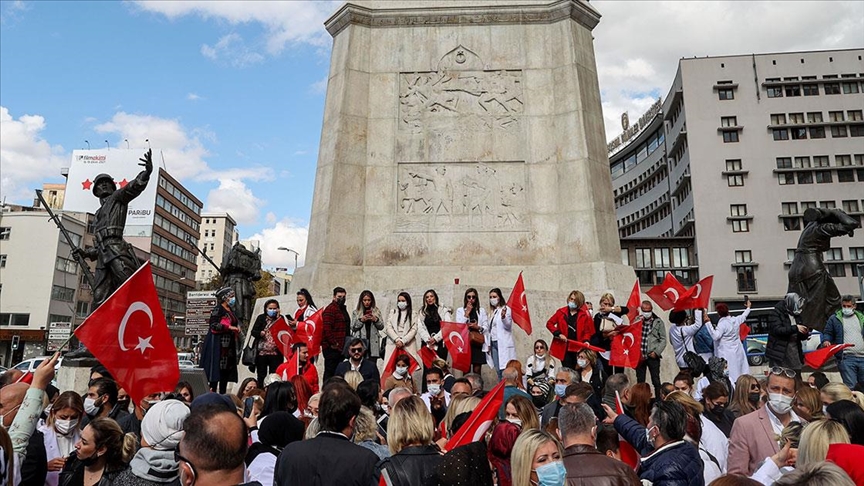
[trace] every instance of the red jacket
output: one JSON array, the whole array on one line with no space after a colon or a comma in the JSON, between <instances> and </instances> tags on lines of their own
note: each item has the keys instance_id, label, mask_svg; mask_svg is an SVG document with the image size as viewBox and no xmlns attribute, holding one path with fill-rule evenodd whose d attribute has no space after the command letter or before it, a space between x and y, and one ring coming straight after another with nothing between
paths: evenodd
<instances>
[{"instance_id":1,"label":"red jacket","mask_svg":"<svg viewBox=\"0 0 864 486\"><path fill-rule=\"evenodd\" d=\"M319 392L318 373L314 364L309 361L301 373L298 373L297 368L296 357L292 357L280 365L276 370L276 375L277 373L284 382L299 374L305 379L312 389L313 394Z\"/></svg>"},{"instance_id":2,"label":"red jacket","mask_svg":"<svg viewBox=\"0 0 864 486\"><path fill-rule=\"evenodd\" d=\"M594 332L594 327L592 319L584 306L577 311L576 328L577 334L576 341L583 342L589 342ZM568 331L566 318L569 313L569 308L566 306L557 310L549 320L546 325L547 329L556 337L560 335L568 337ZM553 339L550 348L550 354L560 360L564 359L567 349L566 344L562 341L557 339Z\"/></svg>"}]
</instances>

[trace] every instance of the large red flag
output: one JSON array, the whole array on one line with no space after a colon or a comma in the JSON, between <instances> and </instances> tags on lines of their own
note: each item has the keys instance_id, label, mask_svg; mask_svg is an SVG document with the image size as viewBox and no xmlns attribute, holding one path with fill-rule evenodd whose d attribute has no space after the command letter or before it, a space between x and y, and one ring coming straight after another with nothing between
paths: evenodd
<instances>
[{"instance_id":1,"label":"large red flag","mask_svg":"<svg viewBox=\"0 0 864 486\"><path fill-rule=\"evenodd\" d=\"M409 364L408 375L413 374L420 366L416 359L410 353L403 349L400 351L394 351L391 355L390 359L382 371L380 378L381 389L384 390L386 379L392 375L396 368L396 360L401 355L406 355L409 360Z\"/></svg>"},{"instance_id":2,"label":"large red flag","mask_svg":"<svg viewBox=\"0 0 864 486\"><path fill-rule=\"evenodd\" d=\"M419 353L420 357L423 364L427 369L432 367L434 360L438 358L436 351L427 345L422 345Z\"/></svg>"},{"instance_id":3,"label":"large red flag","mask_svg":"<svg viewBox=\"0 0 864 486\"><path fill-rule=\"evenodd\" d=\"M270 332L278 349L286 359L292 357L292 347L295 340L295 331L292 330L286 319L284 317L274 322L270 328Z\"/></svg>"},{"instance_id":4,"label":"large red flag","mask_svg":"<svg viewBox=\"0 0 864 486\"><path fill-rule=\"evenodd\" d=\"M665 311L672 309L676 303L687 290L671 273L667 272L663 282L649 289L646 293L655 303Z\"/></svg>"},{"instance_id":5,"label":"large red flag","mask_svg":"<svg viewBox=\"0 0 864 486\"><path fill-rule=\"evenodd\" d=\"M631 368L635 369L641 359L642 325L640 321L632 324L613 337L611 344L611 351L609 363L612 366Z\"/></svg>"},{"instance_id":6,"label":"large red flag","mask_svg":"<svg viewBox=\"0 0 864 486\"><path fill-rule=\"evenodd\" d=\"M515 285L507 301L507 305L510 309L513 321L529 335L532 333L532 328L529 314L522 273L520 272Z\"/></svg>"},{"instance_id":7,"label":"large red flag","mask_svg":"<svg viewBox=\"0 0 864 486\"><path fill-rule=\"evenodd\" d=\"M635 448L620 435L619 436L619 452L622 462L626 463L635 471L640 459L639 455ZM620 398L620 394L616 390L616 411L620 416L625 414L623 405Z\"/></svg>"},{"instance_id":8,"label":"large red flag","mask_svg":"<svg viewBox=\"0 0 864 486\"><path fill-rule=\"evenodd\" d=\"M457 447L481 440L483 436L489 428L497 416L503 402L503 392L505 383L503 380L485 396L473 411L467 420L459 430L446 444L444 448L447 452Z\"/></svg>"},{"instance_id":9,"label":"large red flag","mask_svg":"<svg viewBox=\"0 0 864 486\"><path fill-rule=\"evenodd\" d=\"M309 357L317 356L321 351L321 345L323 338L323 323L322 318L324 307L316 312L304 321L297 321L297 328L294 337L295 340L303 340L307 342L308 351Z\"/></svg>"},{"instance_id":10,"label":"large red flag","mask_svg":"<svg viewBox=\"0 0 864 486\"><path fill-rule=\"evenodd\" d=\"M675 311L690 309L707 308L710 301L710 296L713 285L713 275L702 279L695 285L682 294L673 307Z\"/></svg>"},{"instance_id":11,"label":"large red flag","mask_svg":"<svg viewBox=\"0 0 864 486\"><path fill-rule=\"evenodd\" d=\"M635 319L640 315L641 303L641 291L640 286L638 278L634 284L634 285L629 298L627 302L628 312L628 317L630 322L634 322Z\"/></svg>"},{"instance_id":12,"label":"large red flag","mask_svg":"<svg viewBox=\"0 0 864 486\"><path fill-rule=\"evenodd\" d=\"M854 346L851 342L844 344L838 344L830 346L827 346L821 349L807 353L804 356L805 364L815 370L820 369L830 357L834 355L843 349Z\"/></svg>"},{"instance_id":13,"label":"large red flag","mask_svg":"<svg viewBox=\"0 0 864 486\"><path fill-rule=\"evenodd\" d=\"M74 334L110 372L135 403L139 403L149 394L172 391L179 380L179 366L176 347L170 335L154 284L149 261L143 265L77 328Z\"/></svg>"},{"instance_id":14,"label":"large red flag","mask_svg":"<svg viewBox=\"0 0 864 486\"><path fill-rule=\"evenodd\" d=\"M452 360L453 368L468 373L471 367L471 351L468 325L460 323L441 321L441 329L445 344L447 348L452 355Z\"/></svg>"}]
</instances>

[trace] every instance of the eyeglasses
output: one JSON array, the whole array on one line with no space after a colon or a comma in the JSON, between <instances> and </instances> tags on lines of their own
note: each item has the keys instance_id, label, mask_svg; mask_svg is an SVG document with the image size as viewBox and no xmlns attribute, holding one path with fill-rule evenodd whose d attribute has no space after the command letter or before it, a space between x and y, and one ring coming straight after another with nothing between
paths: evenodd
<instances>
[{"instance_id":1,"label":"eyeglasses","mask_svg":"<svg viewBox=\"0 0 864 486\"><path fill-rule=\"evenodd\" d=\"M364 350L365 349L361 347L359 348L353 348L349 349L349 352L354 353L362 353Z\"/></svg>"},{"instance_id":2,"label":"eyeglasses","mask_svg":"<svg viewBox=\"0 0 864 486\"><path fill-rule=\"evenodd\" d=\"M797 374L794 370L782 367L776 366L770 369L770 374L781 376L785 376L792 379L796 378Z\"/></svg>"},{"instance_id":3,"label":"eyeglasses","mask_svg":"<svg viewBox=\"0 0 864 486\"><path fill-rule=\"evenodd\" d=\"M543 346L535 346L534 349L537 350L545 350L545 347Z\"/></svg>"},{"instance_id":4,"label":"eyeglasses","mask_svg":"<svg viewBox=\"0 0 864 486\"><path fill-rule=\"evenodd\" d=\"M760 385L758 384L751 384L750 389L752 391L760 391L761 389Z\"/></svg>"},{"instance_id":5,"label":"eyeglasses","mask_svg":"<svg viewBox=\"0 0 864 486\"><path fill-rule=\"evenodd\" d=\"M193 485L197 478L197 472L194 465L187 459L182 456L179 452L179 448L174 450L174 458L176 462L184 462L189 465L193 478Z\"/></svg>"}]
</instances>

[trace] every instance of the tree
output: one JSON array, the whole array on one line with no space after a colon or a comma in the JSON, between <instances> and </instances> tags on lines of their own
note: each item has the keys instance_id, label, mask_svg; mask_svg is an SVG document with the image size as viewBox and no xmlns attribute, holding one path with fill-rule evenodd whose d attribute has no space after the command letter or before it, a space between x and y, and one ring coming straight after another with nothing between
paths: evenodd
<instances>
[{"instance_id":1,"label":"tree","mask_svg":"<svg viewBox=\"0 0 864 486\"><path fill-rule=\"evenodd\" d=\"M270 297L276 295L273 289L273 275L265 270L261 270L261 279L257 281L253 282L254 288L256 293L254 298L261 298Z\"/></svg>"},{"instance_id":2,"label":"tree","mask_svg":"<svg viewBox=\"0 0 864 486\"><path fill-rule=\"evenodd\" d=\"M206 291L216 291L222 287L222 279L221 275L217 272L211 279L211 280L202 284L201 290Z\"/></svg>"}]
</instances>

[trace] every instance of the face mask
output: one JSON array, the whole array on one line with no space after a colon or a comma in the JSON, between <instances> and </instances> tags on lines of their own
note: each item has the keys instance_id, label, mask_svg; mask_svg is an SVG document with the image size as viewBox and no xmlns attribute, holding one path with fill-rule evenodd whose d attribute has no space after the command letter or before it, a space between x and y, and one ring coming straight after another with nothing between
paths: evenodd
<instances>
[{"instance_id":1,"label":"face mask","mask_svg":"<svg viewBox=\"0 0 864 486\"><path fill-rule=\"evenodd\" d=\"M73 429L77 427L78 423L78 419L71 420L55 420L55 430L60 434L65 436L69 434Z\"/></svg>"},{"instance_id":2,"label":"face mask","mask_svg":"<svg viewBox=\"0 0 864 486\"><path fill-rule=\"evenodd\" d=\"M711 409L712 412L716 415L722 415L726 409L726 405L720 404L715 404Z\"/></svg>"},{"instance_id":3,"label":"face mask","mask_svg":"<svg viewBox=\"0 0 864 486\"><path fill-rule=\"evenodd\" d=\"M581 368L585 368L588 364L588 361L584 359L577 359L577 366Z\"/></svg>"},{"instance_id":4,"label":"face mask","mask_svg":"<svg viewBox=\"0 0 864 486\"><path fill-rule=\"evenodd\" d=\"M555 392L558 397L561 398L564 396L567 386L566 384L556 384L555 387Z\"/></svg>"},{"instance_id":5,"label":"face mask","mask_svg":"<svg viewBox=\"0 0 864 486\"><path fill-rule=\"evenodd\" d=\"M781 394L769 393L769 404L774 412L782 415L787 413L791 410L791 406L793 398Z\"/></svg>"},{"instance_id":6,"label":"face mask","mask_svg":"<svg viewBox=\"0 0 864 486\"><path fill-rule=\"evenodd\" d=\"M652 428L647 428L645 431L646 439L653 448L654 444L654 439L651 435L651 429L655 428L654 427L650 427Z\"/></svg>"},{"instance_id":7,"label":"face mask","mask_svg":"<svg viewBox=\"0 0 864 486\"><path fill-rule=\"evenodd\" d=\"M129 411L129 406L131 402L128 398L123 400L119 400L117 401L117 405L118 409L126 411Z\"/></svg>"},{"instance_id":8,"label":"face mask","mask_svg":"<svg viewBox=\"0 0 864 486\"><path fill-rule=\"evenodd\" d=\"M576 303L569 300L567 304L569 309L575 309L578 307Z\"/></svg>"},{"instance_id":9,"label":"face mask","mask_svg":"<svg viewBox=\"0 0 864 486\"><path fill-rule=\"evenodd\" d=\"M403 301L399 301L396 306L400 309L398 310L405 310L407 307L407 302Z\"/></svg>"},{"instance_id":10,"label":"face mask","mask_svg":"<svg viewBox=\"0 0 864 486\"><path fill-rule=\"evenodd\" d=\"M512 424L513 424L521 428L522 427L522 423L521 419L515 418L507 418L506 420Z\"/></svg>"},{"instance_id":11,"label":"face mask","mask_svg":"<svg viewBox=\"0 0 864 486\"><path fill-rule=\"evenodd\" d=\"M439 384L428 384L427 387L428 392L432 395L437 395L440 393L441 389L441 385Z\"/></svg>"},{"instance_id":12,"label":"face mask","mask_svg":"<svg viewBox=\"0 0 864 486\"><path fill-rule=\"evenodd\" d=\"M233 307L236 303L236 297L231 297L228 302L229 306Z\"/></svg>"},{"instance_id":13,"label":"face mask","mask_svg":"<svg viewBox=\"0 0 864 486\"><path fill-rule=\"evenodd\" d=\"M278 313L278 310L276 309L268 309L267 311L267 315L272 318L272 317L276 317Z\"/></svg>"},{"instance_id":14,"label":"face mask","mask_svg":"<svg viewBox=\"0 0 864 486\"><path fill-rule=\"evenodd\" d=\"M87 458L78 458L79 462L80 462L85 466L92 466L98 461L99 457L97 454L94 454Z\"/></svg>"},{"instance_id":15,"label":"face mask","mask_svg":"<svg viewBox=\"0 0 864 486\"><path fill-rule=\"evenodd\" d=\"M490 298L489 302L491 307L497 307L499 302L499 299L497 298Z\"/></svg>"},{"instance_id":16,"label":"face mask","mask_svg":"<svg viewBox=\"0 0 864 486\"><path fill-rule=\"evenodd\" d=\"M843 316L848 317L850 317L854 315L854 310L856 309L850 308L842 308L842 312Z\"/></svg>"},{"instance_id":17,"label":"face mask","mask_svg":"<svg viewBox=\"0 0 864 486\"><path fill-rule=\"evenodd\" d=\"M728 369L724 369L723 374L724 377L728 377L729 375L729 371Z\"/></svg>"},{"instance_id":18,"label":"face mask","mask_svg":"<svg viewBox=\"0 0 864 486\"><path fill-rule=\"evenodd\" d=\"M98 414L102 408L102 404L96 405L96 399L95 399L89 397L84 399L84 410L87 415L92 417Z\"/></svg>"},{"instance_id":19,"label":"face mask","mask_svg":"<svg viewBox=\"0 0 864 486\"><path fill-rule=\"evenodd\" d=\"M407 373L408 369L407 367L401 366L397 366L394 374L401 376L403 376Z\"/></svg>"},{"instance_id":20,"label":"face mask","mask_svg":"<svg viewBox=\"0 0 864 486\"><path fill-rule=\"evenodd\" d=\"M756 404L759 402L761 394L758 392L748 393L748 401L752 404Z\"/></svg>"},{"instance_id":21,"label":"face mask","mask_svg":"<svg viewBox=\"0 0 864 486\"><path fill-rule=\"evenodd\" d=\"M338 304L343 305L345 302L345 297L339 297L341 298L337 298L337 300Z\"/></svg>"},{"instance_id":22,"label":"face mask","mask_svg":"<svg viewBox=\"0 0 864 486\"><path fill-rule=\"evenodd\" d=\"M564 486L567 473L562 461L557 461L542 465L534 470L538 478L538 486Z\"/></svg>"},{"instance_id":23,"label":"face mask","mask_svg":"<svg viewBox=\"0 0 864 486\"><path fill-rule=\"evenodd\" d=\"M5 428L7 427L5 424L7 414L8 415L18 408L20 408L20 404L8 411L4 414L0 414L0 426L1 426Z\"/></svg>"},{"instance_id":24,"label":"face mask","mask_svg":"<svg viewBox=\"0 0 864 486\"><path fill-rule=\"evenodd\" d=\"M642 311L641 314L644 319L648 319L652 317L653 313L654 312L649 311L649 312Z\"/></svg>"},{"instance_id":25,"label":"face mask","mask_svg":"<svg viewBox=\"0 0 864 486\"><path fill-rule=\"evenodd\" d=\"M532 401L535 407L540 408L544 407L546 405L547 401L546 402L546 397L541 395L537 395L539 396L532 396Z\"/></svg>"},{"instance_id":26,"label":"face mask","mask_svg":"<svg viewBox=\"0 0 864 486\"><path fill-rule=\"evenodd\" d=\"M827 415L828 411L827 413L827 406L823 405L822 410L823 415Z\"/></svg>"}]
</instances>

